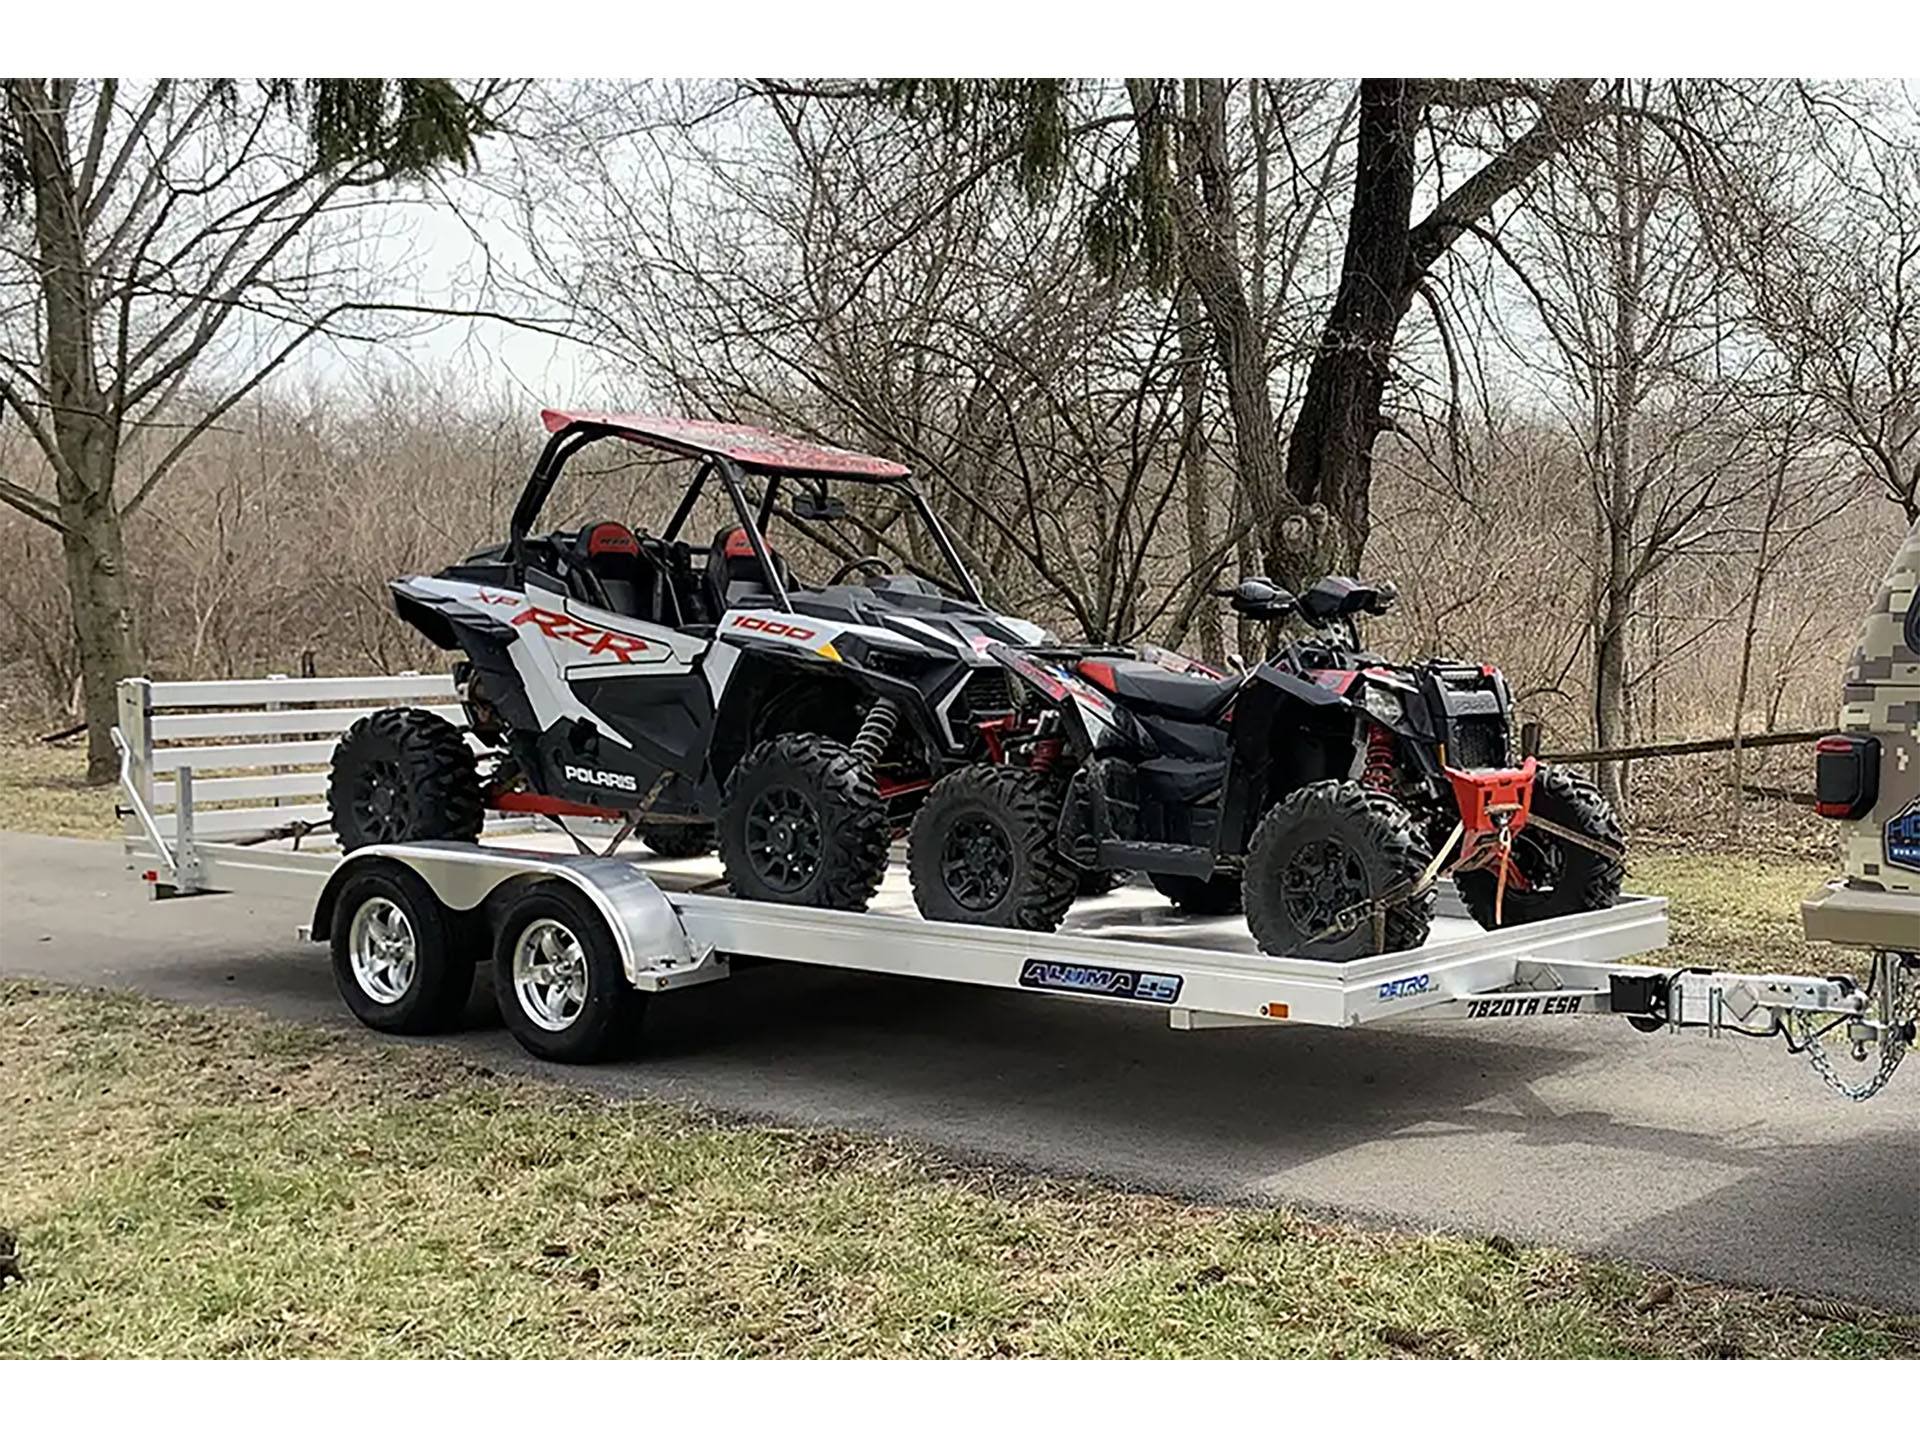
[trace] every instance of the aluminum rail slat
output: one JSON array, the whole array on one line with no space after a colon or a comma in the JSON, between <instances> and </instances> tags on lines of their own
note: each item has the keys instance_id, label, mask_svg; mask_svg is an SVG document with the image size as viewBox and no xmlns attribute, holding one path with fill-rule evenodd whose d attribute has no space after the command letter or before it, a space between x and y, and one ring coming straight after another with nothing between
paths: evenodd
<instances>
[{"instance_id":1,"label":"aluminum rail slat","mask_svg":"<svg viewBox=\"0 0 1920 1440\"><path fill-rule=\"evenodd\" d=\"M371 707L362 706L349 708L256 710L156 713L150 717L150 734L155 741L230 736L306 734L338 735L369 712ZM459 724L464 713L458 704L427 704L417 707ZM164 751L155 751L156 768L164 758Z\"/></svg>"},{"instance_id":2,"label":"aluminum rail slat","mask_svg":"<svg viewBox=\"0 0 1920 1440\"><path fill-rule=\"evenodd\" d=\"M455 692L450 676L444 672L418 675L148 682L155 711L183 707L231 707L261 705L367 701L366 710L394 700L417 698L444 701L453 699Z\"/></svg>"},{"instance_id":3,"label":"aluminum rail slat","mask_svg":"<svg viewBox=\"0 0 1920 1440\"><path fill-rule=\"evenodd\" d=\"M314 769L292 774L255 774L210 778L194 777L192 791L196 805L218 801L317 796L325 795L329 782L329 772L324 769ZM153 803L156 808L172 806L175 802L175 783L169 773L167 778L156 778L153 784Z\"/></svg>"}]
</instances>

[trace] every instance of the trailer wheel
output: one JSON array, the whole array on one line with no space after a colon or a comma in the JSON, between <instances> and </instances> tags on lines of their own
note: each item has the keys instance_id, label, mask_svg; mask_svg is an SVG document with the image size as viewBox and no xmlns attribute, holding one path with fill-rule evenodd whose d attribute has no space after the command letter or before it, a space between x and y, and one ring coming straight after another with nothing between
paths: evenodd
<instances>
[{"instance_id":1,"label":"trailer wheel","mask_svg":"<svg viewBox=\"0 0 1920 1440\"><path fill-rule=\"evenodd\" d=\"M1052 784L1041 774L992 765L972 765L954 772L933 785L913 820L909 841L909 870L916 907L928 919L1048 932L1057 929L1078 892L1080 871L1057 850L1060 801Z\"/></svg>"},{"instance_id":2,"label":"trailer wheel","mask_svg":"<svg viewBox=\"0 0 1920 1440\"><path fill-rule=\"evenodd\" d=\"M575 887L562 881L535 886L509 907L497 927L493 957L494 990L505 1025L524 1049L540 1058L565 1063L588 1063L610 1057L634 1041L647 996L633 989L625 975L616 941L603 917Z\"/></svg>"},{"instance_id":3,"label":"trailer wheel","mask_svg":"<svg viewBox=\"0 0 1920 1440\"><path fill-rule=\"evenodd\" d=\"M1618 899L1625 879L1622 860L1524 826L1513 837L1513 861L1530 885L1525 891L1509 886L1500 904L1500 919L1508 926L1541 919L1610 908ZM1625 849L1625 834L1616 814L1598 790L1583 778L1554 766L1542 766L1536 774L1532 810L1545 820L1592 839L1616 853ZM1498 876L1492 869L1455 874L1455 885L1468 912L1484 929L1494 930Z\"/></svg>"},{"instance_id":4,"label":"trailer wheel","mask_svg":"<svg viewBox=\"0 0 1920 1440\"><path fill-rule=\"evenodd\" d=\"M1353 907L1417 882L1429 861L1408 811L1397 802L1354 781L1320 781L1301 787L1274 805L1258 825L1248 849L1243 876L1243 897L1249 927L1260 948L1269 954L1339 962L1423 945L1430 926L1434 898L1431 888L1385 909L1382 938L1372 918L1345 929L1334 929Z\"/></svg>"},{"instance_id":5,"label":"trailer wheel","mask_svg":"<svg viewBox=\"0 0 1920 1440\"><path fill-rule=\"evenodd\" d=\"M844 744L813 734L786 734L757 745L739 762L726 783L717 842L733 894L748 899L853 911L864 910L886 874L890 833L888 814L867 769Z\"/></svg>"},{"instance_id":6,"label":"trailer wheel","mask_svg":"<svg viewBox=\"0 0 1920 1440\"><path fill-rule=\"evenodd\" d=\"M1239 913L1243 905L1241 874L1222 870L1206 878L1174 874L1151 874L1149 878L1154 888L1180 910L1194 915L1221 916Z\"/></svg>"},{"instance_id":7,"label":"trailer wheel","mask_svg":"<svg viewBox=\"0 0 1920 1440\"><path fill-rule=\"evenodd\" d=\"M350 851L371 844L427 839L477 840L484 822L484 802L473 753L459 728L430 711L404 707L379 710L358 720L345 732L333 751L327 795L333 825L343 850Z\"/></svg>"},{"instance_id":8,"label":"trailer wheel","mask_svg":"<svg viewBox=\"0 0 1920 1440\"><path fill-rule=\"evenodd\" d=\"M711 823L654 823L638 826L637 834L642 843L657 856L673 859L692 858L707 855L715 849L717 828Z\"/></svg>"},{"instance_id":9,"label":"trailer wheel","mask_svg":"<svg viewBox=\"0 0 1920 1440\"><path fill-rule=\"evenodd\" d=\"M333 971L341 996L356 1018L372 1029L395 1034L426 1034L448 1029L460 1019L470 993L481 936L473 918L446 910L423 879L401 865L382 865L348 878L336 898L330 932Z\"/></svg>"}]
</instances>

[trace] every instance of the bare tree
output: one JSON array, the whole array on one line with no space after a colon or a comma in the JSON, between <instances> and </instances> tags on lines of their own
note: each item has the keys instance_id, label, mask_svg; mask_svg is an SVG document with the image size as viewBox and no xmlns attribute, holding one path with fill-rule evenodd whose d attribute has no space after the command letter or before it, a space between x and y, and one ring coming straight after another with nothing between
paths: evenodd
<instances>
[{"instance_id":1,"label":"bare tree","mask_svg":"<svg viewBox=\"0 0 1920 1440\"><path fill-rule=\"evenodd\" d=\"M1635 682L1656 672L1635 670L1631 643L1647 585L1680 553L1702 553L1731 543L1734 523L1728 512L1752 487L1749 432L1733 418L1732 321L1714 299L1722 280L1699 223L1683 155L1647 117L1649 81L1611 84L1607 118L1580 136L1565 167L1534 188L1523 233L1505 247L1530 290L1558 363L1567 422L1584 451L1591 505L1589 551L1593 737L1601 749L1628 742ZM1618 761L1596 767L1602 787L1616 806L1624 802L1624 770Z\"/></svg>"},{"instance_id":2,"label":"bare tree","mask_svg":"<svg viewBox=\"0 0 1920 1440\"><path fill-rule=\"evenodd\" d=\"M468 157L494 90L468 95L441 80L278 82L243 91L231 82L16 80L5 81L0 133L5 215L0 245L0 409L32 439L53 493L21 477L0 477L0 500L61 536L89 733L89 778L111 778L115 683L143 663L129 581L125 526L188 451L235 405L279 370L308 340L374 303L323 239L332 221L369 204L382 186ZM169 435L136 476L121 474L125 440L143 429Z\"/></svg>"}]
</instances>

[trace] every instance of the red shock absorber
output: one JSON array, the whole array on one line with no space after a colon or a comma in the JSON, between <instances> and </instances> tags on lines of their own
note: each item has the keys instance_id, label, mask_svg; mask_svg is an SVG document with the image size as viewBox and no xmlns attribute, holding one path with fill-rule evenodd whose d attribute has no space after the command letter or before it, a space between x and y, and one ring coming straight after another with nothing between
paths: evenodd
<instances>
[{"instance_id":1,"label":"red shock absorber","mask_svg":"<svg viewBox=\"0 0 1920 1440\"><path fill-rule=\"evenodd\" d=\"M1383 793L1392 793L1395 787L1396 769L1392 737L1385 727L1376 722L1369 722L1366 760L1360 782L1368 788Z\"/></svg>"},{"instance_id":2,"label":"red shock absorber","mask_svg":"<svg viewBox=\"0 0 1920 1440\"><path fill-rule=\"evenodd\" d=\"M1033 745L1030 757L1030 768L1037 772L1048 772L1059 758L1062 750L1062 739L1056 735L1037 739Z\"/></svg>"}]
</instances>

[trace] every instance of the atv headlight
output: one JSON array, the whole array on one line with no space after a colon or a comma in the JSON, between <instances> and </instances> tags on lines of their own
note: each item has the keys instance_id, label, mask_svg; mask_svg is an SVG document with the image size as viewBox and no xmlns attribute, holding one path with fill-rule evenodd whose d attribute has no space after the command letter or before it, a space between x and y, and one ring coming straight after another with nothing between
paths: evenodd
<instances>
[{"instance_id":1,"label":"atv headlight","mask_svg":"<svg viewBox=\"0 0 1920 1440\"><path fill-rule=\"evenodd\" d=\"M1364 699L1364 706L1373 717L1387 725L1397 725L1404 718L1404 705L1399 695L1383 686L1368 686Z\"/></svg>"}]
</instances>

